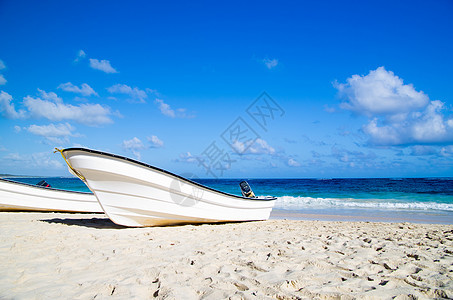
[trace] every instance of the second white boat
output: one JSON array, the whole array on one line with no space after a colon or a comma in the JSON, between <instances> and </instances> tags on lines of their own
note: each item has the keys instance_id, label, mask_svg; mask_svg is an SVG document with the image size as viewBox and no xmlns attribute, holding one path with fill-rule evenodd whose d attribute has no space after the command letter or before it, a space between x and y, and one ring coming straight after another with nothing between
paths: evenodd
<instances>
[{"instance_id":1,"label":"second white boat","mask_svg":"<svg viewBox=\"0 0 453 300\"><path fill-rule=\"evenodd\" d=\"M85 212L102 213L103 211L96 198L92 193L79 192L56 189L23 183L18 182L5 179L0 179L0 211L44 211L48 212L52 211L69 212Z\"/></svg>"},{"instance_id":2,"label":"second white boat","mask_svg":"<svg viewBox=\"0 0 453 300\"><path fill-rule=\"evenodd\" d=\"M134 227L168 225L187 223L210 223L214 222L267 220L275 203L276 197L249 198L234 195L215 190L169 172L125 157L83 148L69 148L61 151L72 173L80 177L95 195L104 211L113 222L120 225Z\"/></svg>"}]
</instances>

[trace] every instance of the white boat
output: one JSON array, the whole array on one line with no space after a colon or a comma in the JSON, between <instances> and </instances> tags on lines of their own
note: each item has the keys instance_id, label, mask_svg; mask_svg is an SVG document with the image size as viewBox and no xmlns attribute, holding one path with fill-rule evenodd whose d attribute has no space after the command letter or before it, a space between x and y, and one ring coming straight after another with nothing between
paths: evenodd
<instances>
[{"instance_id":1,"label":"white boat","mask_svg":"<svg viewBox=\"0 0 453 300\"><path fill-rule=\"evenodd\" d=\"M50 211L73 212L85 212L104 213L96 198L92 193L79 192L62 190L22 183L5 179L0 179L0 211Z\"/></svg>"},{"instance_id":2,"label":"white boat","mask_svg":"<svg viewBox=\"0 0 453 300\"><path fill-rule=\"evenodd\" d=\"M215 190L166 171L125 157L83 148L68 148L60 151L68 165L71 172L83 180L94 194L108 217L116 224L133 227L154 226L195 223L207 223L237 221L267 220L276 201L276 197L250 198L234 195Z\"/></svg>"}]
</instances>

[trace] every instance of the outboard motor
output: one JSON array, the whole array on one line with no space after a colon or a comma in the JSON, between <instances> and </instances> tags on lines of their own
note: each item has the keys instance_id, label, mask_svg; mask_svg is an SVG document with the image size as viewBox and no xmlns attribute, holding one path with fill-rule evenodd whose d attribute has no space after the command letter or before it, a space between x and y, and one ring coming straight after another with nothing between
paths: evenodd
<instances>
[{"instance_id":1,"label":"outboard motor","mask_svg":"<svg viewBox=\"0 0 453 300\"><path fill-rule=\"evenodd\" d=\"M45 187L51 188L51 185L44 180L42 180L35 185Z\"/></svg>"},{"instance_id":2,"label":"outboard motor","mask_svg":"<svg viewBox=\"0 0 453 300\"><path fill-rule=\"evenodd\" d=\"M243 181L239 183L241 190L243 196L249 198L255 198L255 194L254 194L249 185L246 181Z\"/></svg>"}]
</instances>

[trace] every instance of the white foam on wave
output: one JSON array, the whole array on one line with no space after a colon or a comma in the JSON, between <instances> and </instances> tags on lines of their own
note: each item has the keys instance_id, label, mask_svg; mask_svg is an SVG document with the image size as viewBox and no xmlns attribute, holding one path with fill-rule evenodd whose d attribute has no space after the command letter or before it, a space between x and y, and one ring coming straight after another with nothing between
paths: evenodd
<instances>
[{"instance_id":1,"label":"white foam on wave","mask_svg":"<svg viewBox=\"0 0 453 300\"><path fill-rule=\"evenodd\" d=\"M375 199L329 198L296 197L288 196L283 196L281 197L277 197L276 208L291 210L304 209L310 208L313 209L336 208L361 208L378 209L401 210L434 210L453 211L453 204L429 202L404 202L387 199Z\"/></svg>"}]
</instances>

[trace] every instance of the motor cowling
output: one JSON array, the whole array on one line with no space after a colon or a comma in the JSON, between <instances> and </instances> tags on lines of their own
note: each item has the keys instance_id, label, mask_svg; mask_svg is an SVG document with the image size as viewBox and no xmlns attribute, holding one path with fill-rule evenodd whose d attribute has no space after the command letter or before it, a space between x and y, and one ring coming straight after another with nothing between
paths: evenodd
<instances>
[{"instance_id":1,"label":"motor cowling","mask_svg":"<svg viewBox=\"0 0 453 300\"><path fill-rule=\"evenodd\" d=\"M251 189L250 185L244 180L239 183L241 190L243 196L249 198L254 198L256 197L252 190Z\"/></svg>"}]
</instances>

